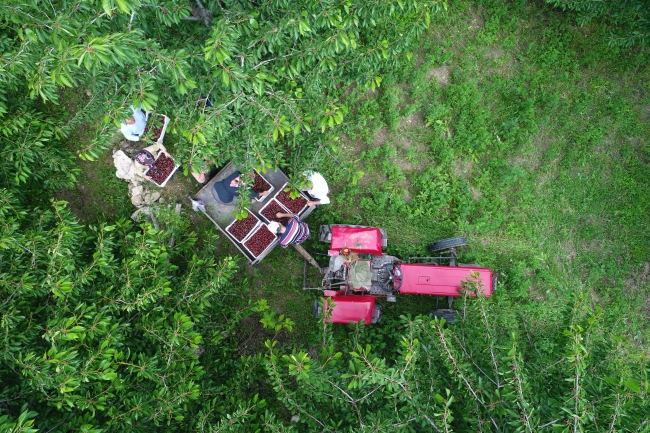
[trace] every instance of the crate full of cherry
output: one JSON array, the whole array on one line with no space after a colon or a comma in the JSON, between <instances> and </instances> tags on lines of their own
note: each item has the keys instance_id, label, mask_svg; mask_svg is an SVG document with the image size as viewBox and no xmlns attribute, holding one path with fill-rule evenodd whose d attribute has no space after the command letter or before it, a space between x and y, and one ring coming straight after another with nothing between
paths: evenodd
<instances>
[{"instance_id":1,"label":"crate full of cherry","mask_svg":"<svg viewBox=\"0 0 650 433\"><path fill-rule=\"evenodd\" d=\"M174 159L161 152L156 159L152 166L146 170L144 174L151 177L152 182L159 186L164 187L173 174L181 165L175 163Z\"/></svg>"},{"instance_id":2,"label":"crate full of cherry","mask_svg":"<svg viewBox=\"0 0 650 433\"><path fill-rule=\"evenodd\" d=\"M238 242L242 243L246 241L253 232L256 227L260 224L260 220L248 209L246 209L248 213L247 217L243 219L234 221L226 227L226 231L235 238Z\"/></svg>"},{"instance_id":3,"label":"crate full of cherry","mask_svg":"<svg viewBox=\"0 0 650 433\"><path fill-rule=\"evenodd\" d=\"M262 224L257 227L257 228L243 245L250 252L252 256L256 258L260 256L268 249L274 245L274 242L278 237L269 230L266 225Z\"/></svg>"},{"instance_id":4,"label":"crate full of cherry","mask_svg":"<svg viewBox=\"0 0 650 433\"><path fill-rule=\"evenodd\" d=\"M278 213L289 213L289 211L274 198L267 203L263 206L259 213L268 222L275 221L280 223L286 226L289 219L288 217L283 217L279 218L275 215Z\"/></svg>"},{"instance_id":5,"label":"crate full of cherry","mask_svg":"<svg viewBox=\"0 0 650 433\"><path fill-rule=\"evenodd\" d=\"M252 188L251 188L254 192L259 193L266 191L269 191L269 194L262 196L257 197L256 200L260 202L264 200L275 189L260 173L255 170L254 175L254 182Z\"/></svg>"},{"instance_id":6,"label":"crate full of cherry","mask_svg":"<svg viewBox=\"0 0 650 433\"><path fill-rule=\"evenodd\" d=\"M299 196L296 198L291 198L290 193L286 191L284 187L278 193L275 198L286 208L292 213L296 214L300 214L307 206L307 199L299 192Z\"/></svg>"},{"instance_id":7,"label":"crate full of cherry","mask_svg":"<svg viewBox=\"0 0 650 433\"><path fill-rule=\"evenodd\" d=\"M163 141L167 126L170 120L166 115L160 114L152 114L147 116L147 125L142 135L145 141L152 141L162 143Z\"/></svg>"}]
</instances>

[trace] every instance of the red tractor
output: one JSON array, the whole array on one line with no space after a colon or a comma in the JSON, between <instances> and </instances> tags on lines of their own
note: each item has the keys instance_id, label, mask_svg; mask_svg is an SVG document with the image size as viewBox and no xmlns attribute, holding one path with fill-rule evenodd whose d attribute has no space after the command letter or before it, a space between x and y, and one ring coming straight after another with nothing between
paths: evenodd
<instances>
[{"instance_id":1,"label":"red tractor","mask_svg":"<svg viewBox=\"0 0 650 433\"><path fill-rule=\"evenodd\" d=\"M388 244L385 230L371 227L340 225L324 225L319 228L319 240L330 243L328 254L330 258L329 266L321 270L324 275L320 289L324 291L324 301L314 301L313 314L318 317L325 311L328 322L346 324L363 320L365 325L378 323L382 318L381 306L375 302L378 297L385 297L390 302L396 302L396 295L409 294L447 297L449 308L432 311L432 315L453 321L455 314L451 307L452 298L461 296L462 282L476 278L481 292L489 298L496 287L496 279L491 270L475 265L457 263L456 248L467 243L465 236L442 240L429 244L429 250L439 254L435 257L421 257L409 258L406 262L396 257L384 254L381 250Z\"/></svg>"}]
</instances>

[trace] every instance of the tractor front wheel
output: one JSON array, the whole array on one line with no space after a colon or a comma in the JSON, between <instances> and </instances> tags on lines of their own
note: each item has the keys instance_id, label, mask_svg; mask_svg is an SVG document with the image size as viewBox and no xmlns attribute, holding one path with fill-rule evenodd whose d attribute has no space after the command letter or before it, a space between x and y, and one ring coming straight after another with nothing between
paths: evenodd
<instances>
[{"instance_id":1,"label":"tractor front wheel","mask_svg":"<svg viewBox=\"0 0 650 433\"><path fill-rule=\"evenodd\" d=\"M428 246L429 251L434 252L444 250L446 250L467 244L467 238L464 236L455 237L446 239L431 243Z\"/></svg>"},{"instance_id":2,"label":"tractor front wheel","mask_svg":"<svg viewBox=\"0 0 650 433\"><path fill-rule=\"evenodd\" d=\"M315 318L319 318L321 316L322 312L322 299L315 299L312 305L312 313Z\"/></svg>"}]
</instances>

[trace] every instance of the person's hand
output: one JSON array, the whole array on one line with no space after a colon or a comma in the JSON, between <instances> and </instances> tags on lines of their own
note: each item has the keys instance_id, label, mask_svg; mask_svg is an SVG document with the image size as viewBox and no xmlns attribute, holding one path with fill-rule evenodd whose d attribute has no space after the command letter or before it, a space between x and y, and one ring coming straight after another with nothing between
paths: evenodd
<instances>
[{"instance_id":1,"label":"person's hand","mask_svg":"<svg viewBox=\"0 0 650 433\"><path fill-rule=\"evenodd\" d=\"M270 190L268 190L266 191L260 192L259 195L261 196L265 196L269 194Z\"/></svg>"},{"instance_id":2,"label":"person's hand","mask_svg":"<svg viewBox=\"0 0 650 433\"><path fill-rule=\"evenodd\" d=\"M152 178L150 176L146 175L143 174L142 177L147 180L150 180L151 182Z\"/></svg>"},{"instance_id":3,"label":"person's hand","mask_svg":"<svg viewBox=\"0 0 650 433\"><path fill-rule=\"evenodd\" d=\"M311 207L314 206L318 205L321 202L309 201L307 202L307 206Z\"/></svg>"}]
</instances>

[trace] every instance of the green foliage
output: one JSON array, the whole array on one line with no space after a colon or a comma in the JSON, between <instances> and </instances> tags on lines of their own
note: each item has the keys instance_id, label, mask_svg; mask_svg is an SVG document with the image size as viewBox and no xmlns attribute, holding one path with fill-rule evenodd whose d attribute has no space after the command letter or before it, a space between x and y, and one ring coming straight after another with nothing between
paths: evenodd
<instances>
[{"instance_id":1,"label":"green foliage","mask_svg":"<svg viewBox=\"0 0 650 433\"><path fill-rule=\"evenodd\" d=\"M335 96L338 88L353 83L374 90L381 82L381 70L402 61L403 51L427 29L432 15L446 3L436 0L421 2L383 2L370 6L363 2L326 2L273 0L260 3L234 1L201 3L194 11L187 2L176 0L152 1L51 1L46 9L39 2L15 0L0 11L0 21L6 24L0 32L0 58L4 64L0 74L0 115L7 113L6 121L16 129L32 120L6 104L7 97L39 99L46 104L59 104L61 89L67 88L86 93L90 99L80 115L69 121L54 116L53 122L60 139L83 118L94 121L89 139L73 145L71 150L85 160L95 160L108 148L116 126L128 116L130 104L167 114L172 118L167 130L176 140L174 155L178 162L200 166L206 156L218 166L234 160L245 173L285 165L288 154L294 156L299 167L315 164L334 153L337 139L330 134L342 122L348 110ZM15 167L5 175L23 181L33 171L34 147L40 145L34 131L27 130L29 137L21 147L27 159L15 162ZM60 158L64 167L54 167L69 177L41 175L58 187L65 186L75 172L68 170L69 153ZM243 206L235 211L239 219L245 215ZM46 140L53 132L40 128ZM49 154L45 148L39 155Z\"/></svg>"},{"instance_id":2,"label":"green foliage","mask_svg":"<svg viewBox=\"0 0 650 433\"><path fill-rule=\"evenodd\" d=\"M16 424L28 429L36 415L38 429L50 429L63 423L73 430L83 425L95 431L151 431L153 426L164 425L183 432L196 421L187 415L203 406L198 397L206 393L224 396L230 393L226 382L203 377L209 364L198 359L204 351L221 346L227 352L230 346L222 344L233 332L239 320L258 309L231 296L238 290L228 283L238 267L230 257L217 262L208 256L197 256L193 248L197 236L181 231L158 231L147 225L136 227L132 222L121 220L112 225L104 224L87 230L80 226L60 202L53 203L50 210L27 211L9 192L3 191L5 200L2 206L4 221L1 235L0 290L5 301L1 307L2 353L0 368L3 385L2 396L11 412L18 409L22 401L29 401L32 412L23 411ZM229 314L229 321L219 322L211 316ZM237 365L220 365L232 373L237 371ZM170 247L172 232L177 241ZM238 401L230 409L235 411ZM171 220L160 219L172 225Z\"/></svg>"},{"instance_id":3,"label":"green foliage","mask_svg":"<svg viewBox=\"0 0 650 433\"><path fill-rule=\"evenodd\" d=\"M645 428L650 400L647 392L649 371L646 356L610 328L602 311L588 309L581 294L577 291L567 327L558 340L563 348L546 357L532 357L536 344L511 330L519 326L504 326L509 313L501 314L493 299L465 299L465 308L457 324L447 326L444 320L403 317L399 342L382 350L383 356L378 355L370 345L361 345L353 339L339 349L334 342L331 325L323 324L323 345L320 353L311 357L300 351L279 357L275 343L267 342L269 353L267 369L280 399L292 413L299 414L298 424L309 430L362 432L371 424L375 430L398 431L535 431L550 427L560 431L598 431L604 428L627 431ZM466 288L475 293L479 288L476 282L469 280Z\"/></svg>"},{"instance_id":4,"label":"green foliage","mask_svg":"<svg viewBox=\"0 0 650 433\"><path fill-rule=\"evenodd\" d=\"M576 12L578 17L578 23L583 26L596 19L602 19L617 25L617 27L608 40L611 45L629 46L636 45L647 45L650 39L650 7L647 2L640 0L623 2L610 0L595 2L587 0L545 0L550 4L561 9Z\"/></svg>"},{"instance_id":5,"label":"green foliage","mask_svg":"<svg viewBox=\"0 0 650 433\"><path fill-rule=\"evenodd\" d=\"M342 122L347 107L323 95L351 82L373 89L381 83L380 69L395 63L406 47L423 33L430 22L431 13L438 10L439 2L390 2L369 6L362 2L290 2L279 0L259 4L248 2L209 3L192 12L188 3L174 0L157 1L125 1L96 3L53 1L47 10L37 2L14 2L3 9L0 19L8 24L3 31L3 90L57 103L59 87L82 89L105 107L102 122L93 139L74 149L82 158L95 159L108 145L114 122L127 116L129 104L168 113L173 119L168 130L180 138L177 156L180 160L195 163L208 156L218 165L234 159L247 171L280 165L286 151L301 146L314 148L329 141L325 132Z\"/></svg>"}]
</instances>

